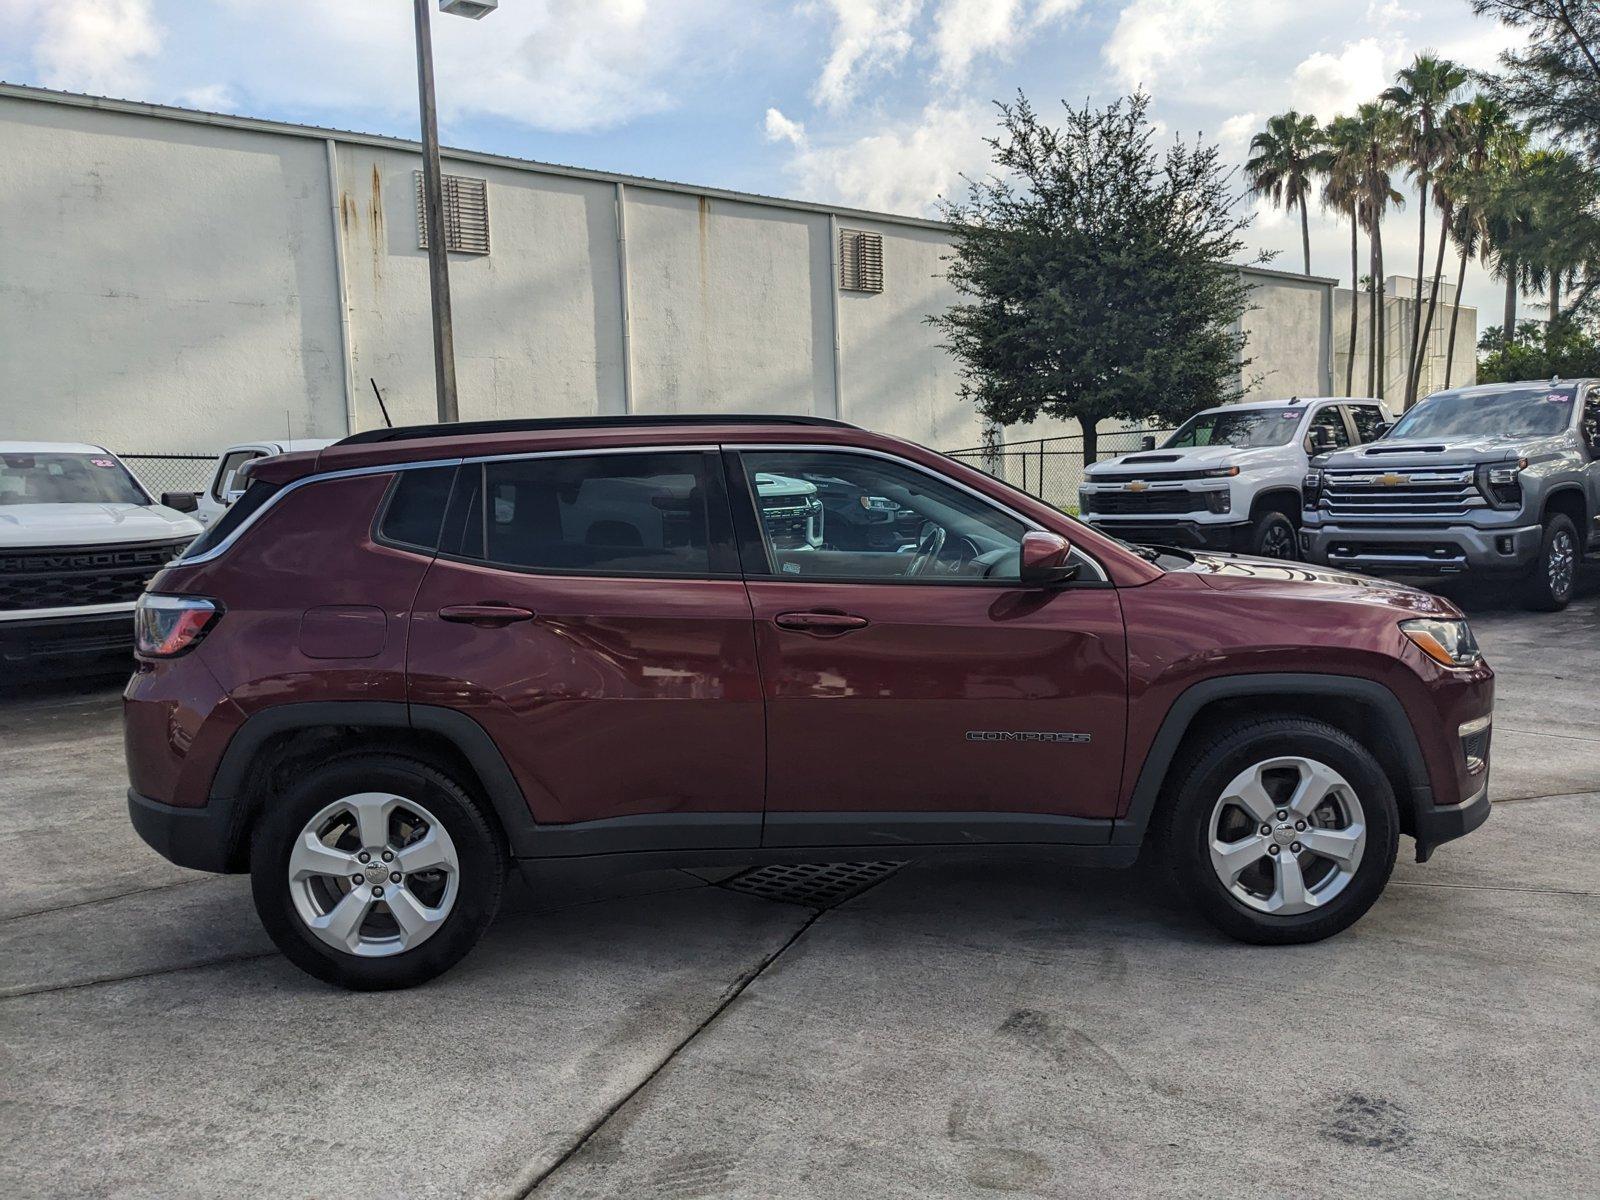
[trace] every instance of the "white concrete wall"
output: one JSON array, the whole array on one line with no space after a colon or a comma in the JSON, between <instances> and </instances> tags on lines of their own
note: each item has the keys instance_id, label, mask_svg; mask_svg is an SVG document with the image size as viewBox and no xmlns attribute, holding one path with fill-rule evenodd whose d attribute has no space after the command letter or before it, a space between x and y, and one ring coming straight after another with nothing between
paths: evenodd
<instances>
[{"instance_id":1,"label":"white concrete wall","mask_svg":"<svg viewBox=\"0 0 1600 1200\"><path fill-rule=\"evenodd\" d=\"M1295 396L1319 396L1329 394L1331 286L1328 282L1277 275L1253 274L1250 308L1244 315L1240 325L1247 336L1245 355L1250 361L1243 371L1247 399L1274 399Z\"/></svg>"},{"instance_id":2,"label":"white concrete wall","mask_svg":"<svg viewBox=\"0 0 1600 1200\"><path fill-rule=\"evenodd\" d=\"M830 415L834 408L827 216L823 215L630 186L625 190L636 411L645 413L746 412Z\"/></svg>"},{"instance_id":3,"label":"white concrete wall","mask_svg":"<svg viewBox=\"0 0 1600 1200\"><path fill-rule=\"evenodd\" d=\"M1367 395L1369 366L1372 351L1368 293L1355 294L1341 287L1335 294L1335 381L1338 394L1345 394L1346 378L1351 359L1351 300L1357 301L1357 329L1355 338L1353 394ZM1390 295L1384 299L1385 386L1371 388L1384 394L1398 409L1406 390L1405 375L1416 302L1407 297ZM1453 310L1442 296L1428 337L1419 393L1423 397L1446 386L1445 362ZM1476 383L1478 320L1476 308L1460 306L1454 350L1448 377L1451 387Z\"/></svg>"},{"instance_id":4,"label":"white concrete wall","mask_svg":"<svg viewBox=\"0 0 1600 1200\"><path fill-rule=\"evenodd\" d=\"M0 437L101 441L122 452L205 452L266 435L329 436L382 423L369 381L376 378L396 423L433 420L435 408L425 252L418 248L414 176L421 157L402 142L221 118L221 124L177 112L0 88ZM622 285L616 179L469 156L445 159L447 172L487 179L492 253L450 256L461 414L465 419L623 412L630 403L623 312L630 314L633 411L652 413L731 411L830 415L946 449L978 445L983 426L961 393L959 371L926 319L957 299L945 276L946 232L926 223L841 211L837 225L883 235L885 290L875 294L838 291L828 210L623 180L628 295ZM1314 283L1267 281L1247 326L1272 394L1315 391ZM1010 432L1015 439L1079 432L1075 423L1043 422Z\"/></svg>"},{"instance_id":5,"label":"white concrete wall","mask_svg":"<svg viewBox=\"0 0 1600 1200\"><path fill-rule=\"evenodd\" d=\"M491 232L490 255L451 254L450 275L461 416L468 419L623 411L621 309L613 185L445 160L445 172L487 179ZM382 425L370 380L376 378L395 423L432 421L436 410L426 251L419 249L414 177L422 162L417 154L347 143L337 149L340 205L358 429Z\"/></svg>"},{"instance_id":6,"label":"white concrete wall","mask_svg":"<svg viewBox=\"0 0 1600 1200\"><path fill-rule=\"evenodd\" d=\"M208 451L235 439L266 435L332 436L344 430L343 369L338 332L332 217L321 141L230 130L0 96L0 437L103 442L126 450Z\"/></svg>"}]
</instances>

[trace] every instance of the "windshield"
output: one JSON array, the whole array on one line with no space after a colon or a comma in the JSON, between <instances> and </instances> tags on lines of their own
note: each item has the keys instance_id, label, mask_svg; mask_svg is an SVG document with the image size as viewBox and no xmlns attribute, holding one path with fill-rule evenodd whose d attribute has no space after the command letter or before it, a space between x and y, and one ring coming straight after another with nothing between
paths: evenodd
<instances>
[{"instance_id":1,"label":"windshield","mask_svg":"<svg viewBox=\"0 0 1600 1200\"><path fill-rule=\"evenodd\" d=\"M1571 416L1577 387L1541 387L1534 389L1526 387L1494 393L1443 393L1425 400L1406 413L1389 433L1389 438L1445 439L1475 437L1529 437L1555 435L1566 429Z\"/></svg>"},{"instance_id":2,"label":"windshield","mask_svg":"<svg viewBox=\"0 0 1600 1200\"><path fill-rule=\"evenodd\" d=\"M121 503L147 506L150 501L123 466L108 455L60 453L0 454L0 505L75 503Z\"/></svg>"},{"instance_id":3,"label":"windshield","mask_svg":"<svg viewBox=\"0 0 1600 1200\"><path fill-rule=\"evenodd\" d=\"M1201 413L1192 418L1171 435L1162 448L1183 448L1219 445L1247 448L1286 445L1293 437L1305 409L1251 409Z\"/></svg>"}]
</instances>

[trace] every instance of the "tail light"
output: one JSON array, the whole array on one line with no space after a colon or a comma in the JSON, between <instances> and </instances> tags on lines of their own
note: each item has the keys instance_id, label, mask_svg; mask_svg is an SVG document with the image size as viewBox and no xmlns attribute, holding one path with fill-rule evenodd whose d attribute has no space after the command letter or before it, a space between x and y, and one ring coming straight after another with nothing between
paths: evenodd
<instances>
[{"instance_id":1,"label":"tail light","mask_svg":"<svg viewBox=\"0 0 1600 1200\"><path fill-rule=\"evenodd\" d=\"M144 593L135 606L135 645L138 653L147 657L168 658L185 653L198 643L221 616L222 610L216 602L201 598Z\"/></svg>"}]
</instances>

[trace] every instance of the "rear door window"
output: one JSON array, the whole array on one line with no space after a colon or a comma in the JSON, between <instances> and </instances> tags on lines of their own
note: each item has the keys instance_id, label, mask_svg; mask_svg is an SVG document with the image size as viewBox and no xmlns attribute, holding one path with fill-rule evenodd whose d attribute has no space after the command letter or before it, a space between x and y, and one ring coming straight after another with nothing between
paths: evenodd
<instances>
[{"instance_id":1,"label":"rear door window","mask_svg":"<svg viewBox=\"0 0 1600 1200\"><path fill-rule=\"evenodd\" d=\"M1330 449L1339 449L1347 447L1351 444L1349 435L1340 406L1336 404L1328 404L1320 407L1315 414L1308 429L1309 445L1316 446L1315 431L1320 428L1326 431L1325 446Z\"/></svg>"},{"instance_id":2,"label":"rear door window","mask_svg":"<svg viewBox=\"0 0 1600 1200\"><path fill-rule=\"evenodd\" d=\"M1361 443L1373 441L1380 436L1380 427L1384 421L1383 412L1375 405L1348 405L1348 411L1357 433L1358 439Z\"/></svg>"},{"instance_id":3,"label":"rear door window","mask_svg":"<svg viewBox=\"0 0 1600 1200\"><path fill-rule=\"evenodd\" d=\"M446 523L446 540L460 556L510 568L550 573L698 577L736 573L724 491L705 451L547 456L465 465Z\"/></svg>"},{"instance_id":4,"label":"rear door window","mask_svg":"<svg viewBox=\"0 0 1600 1200\"><path fill-rule=\"evenodd\" d=\"M228 503L229 492L235 488L235 477L240 467L245 463L263 455L259 450L244 449L232 451L225 455L218 470L212 486L212 498L221 503Z\"/></svg>"}]
</instances>

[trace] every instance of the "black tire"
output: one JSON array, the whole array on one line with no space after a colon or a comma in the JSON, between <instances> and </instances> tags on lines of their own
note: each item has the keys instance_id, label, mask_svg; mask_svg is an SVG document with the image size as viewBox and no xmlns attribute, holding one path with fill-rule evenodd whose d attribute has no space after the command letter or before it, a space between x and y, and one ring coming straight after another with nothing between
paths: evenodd
<instances>
[{"instance_id":1,"label":"black tire","mask_svg":"<svg viewBox=\"0 0 1600 1200\"><path fill-rule=\"evenodd\" d=\"M1184 894L1215 927L1232 937L1252 944L1278 945L1314 942L1341 932L1359 919L1378 898L1390 877L1398 847L1399 818L1392 787L1378 762L1355 740L1330 724L1303 718L1268 718L1242 721L1207 738L1177 766L1177 782L1158 832L1163 855ZM1211 865L1209 824L1217 801L1234 778L1253 764L1283 756L1300 756L1326 765L1341 774L1358 796L1366 827L1366 846L1352 877L1339 893L1316 910L1292 915L1275 915L1250 908L1229 891Z\"/></svg>"},{"instance_id":2,"label":"black tire","mask_svg":"<svg viewBox=\"0 0 1600 1200\"><path fill-rule=\"evenodd\" d=\"M266 931L288 960L319 979L354 990L387 990L418 985L442 973L466 955L491 923L500 903L509 861L502 837L467 791L437 768L393 754L359 753L337 758L309 772L280 797L269 799L251 839L250 866L254 904ZM436 931L414 948L385 957L365 957L335 949L313 934L296 909L289 882L289 856L303 828L322 808L342 798L368 792L384 792L420 802L446 828L459 860L459 884L453 906Z\"/></svg>"},{"instance_id":3,"label":"black tire","mask_svg":"<svg viewBox=\"0 0 1600 1200\"><path fill-rule=\"evenodd\" d=\"M1522 583L1520 600L1523 606L1529 610L1550 612L1562 610L1569 604L1576 589L1578 573L1583 556L1580 536L1571 518L1563 513L1549 515L1544 523L1539 553Z\"/></svg>"},{"instance_id":4,"label":"black tire","mask_svg":"<svg viewBox=\"0 0 1600 1200\"><path fill-rule=\"evenodd\" d=\"M1291 561L1299 559L1297 533L1294 524L1283 513L1272 511L1263 513L1254 520L1249 531L1247 542L1247 552L1254 556Z\"/></svg>"}]
</instances>

